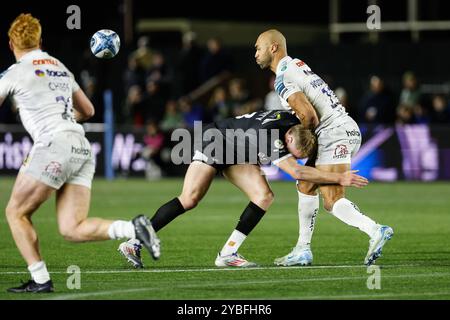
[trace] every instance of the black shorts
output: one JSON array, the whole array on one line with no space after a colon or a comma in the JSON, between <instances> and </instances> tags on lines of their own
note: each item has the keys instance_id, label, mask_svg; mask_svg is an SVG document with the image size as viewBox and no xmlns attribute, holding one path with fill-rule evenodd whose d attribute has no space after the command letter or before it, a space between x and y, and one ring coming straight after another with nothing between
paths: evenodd
<instances>
[{"instance_id":1,"label":"black shorts","mask_svg":"<svg viewBox=\"0 0 450 320\"><path fill-rule=\"evenodd\" d=\"M253 155L253 160L249 155L249 148L245 146L238 147L236 141L228 141L225 136L225 133L216 127L217 126L213 123L203 128L202 132L203 134L203 138L201 144L201 149L194 146L194 154L192 160L195 161L199 161L214 167L217 171L222 171L231 166L241 164L250 164L259 165L257 155ZM216 131L211 131L205 135L205 132L210 129L216 129ZM218 145L222 146L221 150L213 147ZM244 142L240 140L241 145ZM213 133L213 137L211 137L211 133Z\"/></svg>"},{"instance_id":2,"label":"black shorts","mask_svg":"<svg viewBox=\"0 0 450 320\"><path fill-rule=\"evenodd\" d=\"M213 167L218 171L222 171L234 164L226 164L226 161L223 160L226 159L225 154L217 154L213 153L211 154L204 152L212 142L204 139L202 139L201 146L202 146L200 150L194 146L194 153L192 161L199 161L209 165ZM215 143L219 143L226 147L225 137L221 134L217 128L214 123L212 123L203 128L202 133L203 138L205 133L208 129L216 129L218 134L215 135L215 139L219 139L217 142L214 140ZM222 150L226 150L225 148Z\"/></svg>"}]
</instances>

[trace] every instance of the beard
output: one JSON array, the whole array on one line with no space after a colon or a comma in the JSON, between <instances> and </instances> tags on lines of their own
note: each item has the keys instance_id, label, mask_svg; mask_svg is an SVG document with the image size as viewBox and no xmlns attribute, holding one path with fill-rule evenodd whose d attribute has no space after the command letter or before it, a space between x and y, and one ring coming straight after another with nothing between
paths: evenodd
<instances>
[{"instance_id":1,"label":"beard","mask_svg":"<svg viewBox=\"0 0 450 320\"><path fill-rule=\"evenodd\" d=\"M261 60L257 61L257 63L261 69L267 69L270 65L271 62L270 59L264 59L266 60Z\"/></svg>"},{"instance_id":2,"label":"beard","mask_svg":"<svg viewBox=\"0 0 450 320\"><path fill-rule=\"evenodd\" d=\"M261 69L263 70L268 68L270 64L270 63L265 62L262 62L258 63L258 64L260 68Z\"/></svg>"}]
</instances>

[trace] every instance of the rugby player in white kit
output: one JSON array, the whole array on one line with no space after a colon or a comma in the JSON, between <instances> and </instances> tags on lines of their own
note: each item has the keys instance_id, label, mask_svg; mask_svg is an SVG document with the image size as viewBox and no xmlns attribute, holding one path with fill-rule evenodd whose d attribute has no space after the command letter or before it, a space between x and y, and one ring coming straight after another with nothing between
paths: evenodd
<instances>
[{"instance_id":1,"label":"rugby player in white kit","mask_svg":"<svg viewBox=\"0 0 450 320\"><path fill-rule=\"evenodd\" d=\"M273 29L266 31L259 35L255 45L255 55L256 63L263 69L269 68L276 74L275 89L282 100L283 106L292 108L306 128L315 130L318 142L317 156L315 160L315 165L317 169L330 172L344 172L350 170L351 158L358 150L361 144L361 135L358 125L347 113L334 93L322 79L317 75L301 60L291 58L287 53L286 38L278 31ZM357 206L345 197L345 187L337 185L326 185L318 186L302 180L298 185L299 202L298 206L300 227L298 242L291 252L285 256L274 260L275 264L283 266L302 265L311 265L313 258L310 246L315 223L315 219L319 208L319 196L316 191L318 187L323 198L325 209L340 220L349 225L357 228L369 235L369 249L364 260L365 265L372 265L381 254L383 246L394 235L391 227L378 224L368 217L360 212Z\"/></svg>"},{"instance_id":2,"label":"rugby player in white kit","mask_svg":"<svg viewBox=\"0 0 450 320\"><path fill-rule=\"evenodd\" d=\"M19 172L6 208L6 217L16 244L28 266L32 279L20 286L8 289L9 292L53 292L53 284L39 250L38 237L31 221L31 215L56 191L56 207L59 232L67 241L78 242L137 237L155 259L159 258L160 252L159 241L147 217L140 215L130 221L117 220L113 221L96 218L88 218L91 193L91 184L95 170L95 165L89 141L85 137L84 129L77 121L86 120L94 115L94 107L81 89L68 69L57 59L40 50L41 40L41 26L39 20L28 14L21 14L12 23L8 33L10 47L16 59L16 63L0 75L0 105L9 95L17 108L23 125L35 143Z\"/></svg>"}]
</instances>

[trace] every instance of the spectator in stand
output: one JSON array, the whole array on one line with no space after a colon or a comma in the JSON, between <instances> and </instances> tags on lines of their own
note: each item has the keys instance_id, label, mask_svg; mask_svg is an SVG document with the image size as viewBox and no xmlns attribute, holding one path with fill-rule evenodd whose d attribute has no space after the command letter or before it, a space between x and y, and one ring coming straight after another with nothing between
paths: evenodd
<instances>
[{"instance_id":1,"label":"spectator in stand","mask_svg":"<svg viewBox=\"0 0 450 320\"><path fill-rule=\"evenodd\" d=\"M279 97L274 88L275 75L271 75L270 79L269 80L269 86L270 90L266 95L264 101L264 109L267 110L274 110L287 109L282 106L281 101Z\"/></svg>"},{"instance_id":2,"label":"spectator in stand","mask_svg":"<svg viewBox=\"0 0 450 320\"><path fill-rule=\"evenodd\" d=\"M178 101L180 110L181 111L184 123L187 128L193 128L194 126L194 122L197 121L202 121L203 119L203 109L200 105L194 104L188 99L188 98L184 97Z\"/></svg>"},{"instance_id":3,"label":"spectator in stand","mask_svg":"<svg viewBox=\"0 0 450 320\"><path fill-rule=\"evenodd\" d=\"M148 36L142 36L138 39L137 44L137 49L130 54L130 58L134 59L136 62L137 68L144 70L146 72L148 72L152 66L153 62L153 53L149 46L150 41Z\"/></svg>"},{"instance_id":4,"label":"spectator in stand","mask_svg":"<svg viewBox=\"0 0 450 320\"><path fill-rule=\"evenodd\" d=\"M128 64L127 68L124 73L125 92L129 92L128 91L131 86L137 85L144 89L144 85L145 87L146 71L141 67L139 67L136 59L133 55L128 58Z\"/></svg>"},{"instance_id":5,"label":"spectator in stand","mask_svg":"<svg viewBox=\"0 0 450 320\"><path fill-rule=\"evenodd\" d=\"M125 122L131 122L132 125L138 127L142 126L144 122L144 111L143 96L141 88L137 85L134 85L129 88L123 110L123 114L128 121Z\"/></svg>"},{"instance_id":6,"label":"spectator in stand","mask_svg":"<svg viewBox=\"0 0 450 320\"><path fill-rule=\"evenodd\" d=\"M414 73L410 71L404 73L402 80L403 80L403 88L400 95L400 104L406 104L410 106L414 106L421 103L422 94L419 88L417 79Z\"/></svg>"},{"instance_id":7,"label":"spectator in stand","mask_svg":"<svg viewBox=\"0 0 450 320\"><path fill-rule=\"evenodd\" d=\"M230 117L231 111L230 105L227 99L227 94L225 88L219 85L214 91L209 101L208 106L208 114L205 118L205 122L211 122L221 120Z\"/></svg>"},{"instance_id":8,"label":"spectator in stand","mask_svg":"<svg viewBox=\"0 0 450 320\"><path fill-rule=\"evenodd\" d=\"M146 172L146 178L150 180L156 180L162 177L162 171L161 166L163 165L161 157L161 152L164 145L164 135L161 131L156 120L151 119L146 122L146 133L144 136L144 147L142 151L142 157L147 161Z\"/></svg>"},{"instance_id":9,"label":"spectator in stand","mask_svg":"<svg viewBox=\"0 0 450 320\"><path fill-rule=\"evenodd\" d=\"M210 38L207 42L207 52L203 58L201 62L200 69L200 79L202 83L219 74L225 71L232 71L232 59L230 54L223 48L221 43L218 38Z\"/></svg>"},{"instance_id":10,"label":"spectator in stand","mask_svg":"<svg viewBox=\"0 0 450 320\"><path fill-rule=\"evenodd\" d=\"M182 48L177 59L175 70L174 95L177 98L186 95L196 89L200 84L199 72L203 53L196 42L196 34L193 32L187 32L183 35L182 42Z\"/></svg>"},{"instance_id":11,"label":"spectator in stand","mask_svg":"<svg viewBox=\"0 0 450 320\"><path fill-rule=\"evenodd\" d=\"M434 95L432 98L432 104L431 121L432 123L441 124L449 124L450 122L450 106L448 102L448 101L444 95Z\"/></svg>"},{"instance_id":12,"label":"spectator in stand","mask_svg":"<svg viewBox=\"0 0 450 320\"><path fill-rule=\"evenodd\" d=\"M158 51L153 52L153 60L152 67L148 71L147 81L157 82L160 88L161 95L167 98L170 92L169 87L172 82L171 73L166 63L164 55Z\"/></svg>"},{"instance_id":13,"label":"spectator in stand","mask_svg":"<svg viewBox=\"0 0 450 320\"><path fill-rule=\"evenodd\" d=\"M164 116L161 122L161 129L166 132L169 132L177 128L184 127L183 117L182 116L181 112L179 112L177 106L177 102L174 100L170 100L166 103Z\"/></svg>"},{"instance_id":14,"label":"spectator in stand","mask_svg":"<svg viewBox=\"0 0 450 320\"><path fill-rule=\"evenodd\" d=\"M243 106L250 100L250 95L247 89L246 89L244 80L237 78L233 78L235 79L231 79L228 85L229 100L231 109L232 116L238 116L244 114Z\"/></svg>"},{"instance_id":15,"label":"spectator in stand","mask_svg":"<svg viewBox=\"0 0 450 320\"><path fill-rule=\"evenodd\" d=\"M430 119L427 111L424 107L425 104L423 100L423 96L419 88L418 82L417 78L413 72L409 71L405 72L402 78L403 86L400 96L400 104L407 105L411 107L413 111L413 115L415 123L428 123Z\"/></svg>"},{"instance_id":16,"label":"spectator in stand","mask_svg":"<svg viewBox=\"0 0 450 320\"><path fill-rule=\"evenodd\" d=\"M395 118L395 111L392 96L386 88L383 80L375 75L370 78L370 88L369 92L365 95L362 101L359 114L360 114L359 121L367 123L393 123Z\"/></svg>"},{"instance_id":17,"label":"spectator in stand","mask_svg":"<svg viewBox=\"0 0 450 320\"><path fill-rule=\"evenodd\" d=\"M411 124L415 123L413 107L407 104L400 104L397 108L397 116L396 123L400 125Z\"/></svg>"},{"instance_id":18,"label":"spectator in stand","mask_svg":"<svg viewBox=\"0 0 450 320\"><path fill-rule=\"evenodd\" d=\"M235 78L229 82L228 90L229 90L231 112L232 116L239 116L245 114L254 112L263 108L263 103L261 99L251 97L246 87L245 81L243 79Z\"/></svg>"},{"instance_id":19,"label":"spectator in stand","mask_svg":"<svg viewBox=\"0 0 450 320\"><path fill-rule=\"evenodd\" d=\"M160 83L152 80L148 80L146 87L146 91L144 96L143 103L145 108L143 116L144 116L144 122L150 119L153 119L157 121L161 121L163 117L164 113L165 105L165 99L163 94L161 91Z\"/></svg>"}]
</instances>

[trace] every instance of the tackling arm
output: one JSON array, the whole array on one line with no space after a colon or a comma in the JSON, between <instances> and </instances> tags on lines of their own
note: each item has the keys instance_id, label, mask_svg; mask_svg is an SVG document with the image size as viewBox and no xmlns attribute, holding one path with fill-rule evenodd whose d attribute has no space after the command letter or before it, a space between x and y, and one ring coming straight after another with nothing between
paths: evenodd
<instances>
[{"instance_id":1,"label":"tackling arm","mask_svg":"<svg viewBox=\"0 0 450 320\"><path fill-rule=\"evenodd\" d=\"M368 180L365 178L354 173L358 171L348 171L344 173L337 173L321 171L317 169L312 167L304 166L299 165L294 157L289 157L277 163L276 165L295 179L298 180L308 181L317 184L337 184L348 187L350 186L362 188L368 184Z\"/></svg>"},{"instance_id":2,"label":"tackling arm","mask_svg":"<svg viewBox=\"0 0 450 320\"><path fill-rule=\"evenodd\" d=\"M295 112L298 117L305 128L313 130L318 126L319 120L317 115L313 107L305 95L301 92L296 92L289 96L287 100L289 105Z\"/></svg>"}]
</instances>

